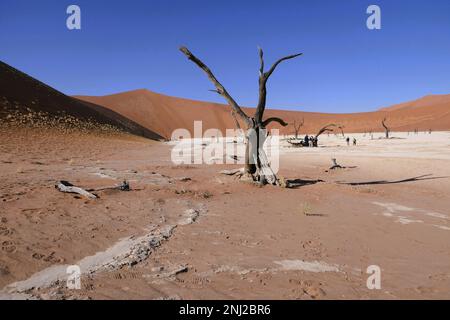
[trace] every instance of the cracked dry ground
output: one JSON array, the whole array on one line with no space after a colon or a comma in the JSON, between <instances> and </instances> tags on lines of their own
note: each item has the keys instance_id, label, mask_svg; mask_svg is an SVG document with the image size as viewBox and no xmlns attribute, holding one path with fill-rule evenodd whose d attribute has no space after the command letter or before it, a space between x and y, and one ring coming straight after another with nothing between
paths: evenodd
<instances>
[{"instance_id":1,"label":"cracked dry ground","mask_svg":"<svg viewBox=\"0 0 450 320\"><path fill-rule=\"evenodd\" d=\"M148 233L150 229L177 224L170 238L151 250L150 255L138 263L82 274L80 290L67 290L64 281L23 291L30 298L53 299L283 299L450 298L450 228L448 206L450 202L448 179L425 180L402 184L367 184L355 186L336 183L342 181L373 181L419 176L430 159L391 159L380 154L375 158L348 154L338 158L346 164L357 168L327 172L330 157L325 150L315 154L282 154L280 175L290 178L323 181L293 189L285 189L269 186L261 188L218 174L220 170L231 167L223 165L174 166L170 160L170 146L129 136L57 135L48 132L25 131L13 134L2 131L1 150L0 237L2 248L0 259L0 288L23 281L52 266L75 264L84 258L106 250L126 238L138 238ZM129 180L133 190L129 192L111 191L98 192L100 199L88 200L56 191L53 184L58 180L66 180L83 187L98 187L118 184L123 179ZM382 290L368 290L366 268L371 265L379 265L382 271ZM446 160L432 160L438 176L448 176L450 168ZM193 223L180 223L186 211L193 208L203 208Z\"/></svg>"}]
</instances>

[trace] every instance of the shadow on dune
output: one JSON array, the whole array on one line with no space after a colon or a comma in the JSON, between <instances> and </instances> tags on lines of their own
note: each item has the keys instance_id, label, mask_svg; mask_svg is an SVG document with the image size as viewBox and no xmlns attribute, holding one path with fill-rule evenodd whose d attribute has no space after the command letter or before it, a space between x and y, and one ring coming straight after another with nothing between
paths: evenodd
<instances>
[{"instance_id":1,"label":"shadow on dune","mask_svg":"<svg viewBox=\"0 0 450 320\"><path fill-rule=\"evenodd\" d=\"M428 174L424 175L401 180L390 181L384 180L375 181L359 182L349 182L351 183L343 182L337 182L338 184L342 184L355 186L366 185L375 185L394 184L412 182L427 180L441 179L448 178L449 178L449 176L437 177L432 177L432 174Z\"/></svg>"}]
</instances>

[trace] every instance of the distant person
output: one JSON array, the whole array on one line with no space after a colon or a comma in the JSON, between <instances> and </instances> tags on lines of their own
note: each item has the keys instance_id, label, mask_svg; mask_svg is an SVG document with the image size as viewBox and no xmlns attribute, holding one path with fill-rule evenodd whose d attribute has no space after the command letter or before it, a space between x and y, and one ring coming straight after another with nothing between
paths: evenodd
<instances>
[{"instance_id":1,"label":"distant person","mask_svg":"<svg viewBox=\"0 0 450 320\"><path fill-rule=\"evenodd\" d=\"M309 146L309 137L307 134L304 139L304 146Z\"/></svg>"},{"instance_id":2,"label":"distant person","mask_svg":"<svg viewBox=\"0 0 450 320\"><path fill-rule=\"evenodd\" d=\"M310 136L309 141L309 147L313 147L314 145L314 137L312 136Z\"/></svg>"},{"instance_id":3,"label":"distant person","mask_svg":"<svg viewBox=\"0 0 450 320\"><path fill-rule=\"evenodd\" d=\"M346 140L348 147L350 144L350 139L351 138L347 137Z\"/></svg>"},{"instance_id":4,"label":"distant person","mask_svg":"<svg viewBox=\"0 0 450 320\"><path fill-rule=\"evenodd\" d=\"M356 138L353 138L353 146L356 146L357 145L357 141Z\"/></svg>"}]
</instances>

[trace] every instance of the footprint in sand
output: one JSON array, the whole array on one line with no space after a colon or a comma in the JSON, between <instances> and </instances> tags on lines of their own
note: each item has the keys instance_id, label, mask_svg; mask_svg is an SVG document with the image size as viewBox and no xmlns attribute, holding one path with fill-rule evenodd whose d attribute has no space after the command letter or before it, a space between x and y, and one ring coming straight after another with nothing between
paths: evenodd
<instances>
[{"instance_id":1,"label":"footprint in sand","mask_svg":"<svg viewBox=\"0 0 450 320\"><path fill-rule=\"evenodd\" d=\"M1 245L2 252L3 251L4 251L8 253L12 253L16 251L16 247L12 241L3 241Z\"/></svg>"},{"instance_id":2,"label":"footprint in sand","mask_svg":"<svg viewBox=\"0 0 450 320\"><path fill-rule=\"evenodd\" d=\"M315 258L320 258L327 254L324 252L326 251L322 243L318 237L317 239L311 240L301 241L300 243L302 247L305 251L306 256L311 256Z\"/></svg>"},{"instance_id":3,"label":"footprint in sand","mask_svg":"<svg viewBox=\"0 0 450 320\"><path fill-rule=\"evenodd\" d=\"M130 279L139 279L143 276L141 272L126 271L122 271L120 272L116 272L112 274L112 278L117 280Z\"/></svg>"},{"instance_id":4,"label":"footprint in sand","mask_svg":"<svg viewBox=\"0 0 450 320\"><path fill-rule=\"evenodd\" d=\"M185 280L189 283L193 285L198 287L202 287L208 284L210 281L207 277L201 276L195 276L195 275Z\"/></svg>"},{"instance_id":5,"label":"footprint in sand","mask_svg":"<svg viewBox=\"0 0 450 320\"><path fill-rule=\"evenodd\" d=\"M306 280L290 279L289 282L290 283L295 285L295 288L292 289L292 294L293 292L295 298L299 299L304 298L305 295L312 299L316 299L325 297L326 296L326 292L321 288L322 284L322 283L315 281L310 280Z\"/></svg>"},{"instance_id":6,"label":"footprint in sand","mask_svg":"<svg viewBox=\"0 0 450 320\"><path fill-rule=\"evenodd\" d=\"M0 235L5 236L11 235L13 232L12 230L4 226L0 226Z\"/></svg>"},{"instance_id":7,"label":"footprint in sand","mask_svg":"<svg viewBox=\"0 0 450 320\"><path fill-rule=\"evenodd\" d=\"M33 253L32 258L36 259L37 260L41 260L44 256L44 255L37 253Z\"/></svg>"},{"instance_id":8,"label":"footprint in sand","mask_svg":"<svg viewBox=\"0 0 450 320\"><path fill-rule=\"evenodd\" d=\"M9 268L7 266L1 265L0 266L0 276L6 276L10 274Z\"/></svg>"}]
</instances>

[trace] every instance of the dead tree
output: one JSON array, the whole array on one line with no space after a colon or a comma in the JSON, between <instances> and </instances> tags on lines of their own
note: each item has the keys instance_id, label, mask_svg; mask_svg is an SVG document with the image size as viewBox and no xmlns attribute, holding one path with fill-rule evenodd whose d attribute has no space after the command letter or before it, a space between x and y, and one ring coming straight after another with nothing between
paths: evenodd
<instances>
[{"instance_id":1,"label":"dead tree","mask_svg":"<svg viewBox=\"0 0 450 320\"><path fill-rule=\"evenodd\" d=\"M386 139L390 139L389 138L390 129L387 126L385 122L386 122L387 118L386 120L386 116L382 121L382 126L384 127L385 131L385 135Z\"/></svg>"},{"instance_id":2,"label":"dead tree","mask_svg":"<svg viewBox=\"0 0 450 320\"><path fill-rule=\"evenodd\" d=\"M298 121L294 120L293 125L294 129L295 139L298 139L298 136L300 132L301 127L304 125L304 118L302 118L302 121L298 123L296 122Z\"/></svg>"},{"instance_id":3,"label":"dead tree","mask_svg":"<svg viewBox=\"0 0 450 320\"><path fill-rule=\"evenodd\" d=\"M245 174L251 176L253 180L263 184L267 183L279 185L280 183L275 174L270 167L269 162L263 148L264 143L267 137L266 127L272 122L276 122L283 126L288 125L282 119L275 117L269 118L264 120L263 117L266 105L266 100L267 92L266 85L268 80L280 63L300 56L302 53L287 56L280 59L274 63L268 71L264 72L264 59L263 50L259 48L260 69L259 70L259 98L255 113L253 117L248 116L217 79L208 67L185 47L181 47L180 50L188 59L194 63L205 72L209 79L214 85L217 93L223 96L230 106L235 115L240 118L245 125L246 129L246 142L245 165L244 170Z\"/></svg>"},{"instance_id":4,"label":"dead tree","mask_svg":"<svg viewBox=\"0 0 450 320\"><path fill-rule=\"evenodd\" d=\"M315 137L316 140L321 134L323 134L325 132L333 132L333 127L337 127L336 126L335 124L329 124L325 126L319 130Z\"/></svg>"},{"instance_id":5,"label":"dead tree","mask_svg":"<svg viewBox=\"0 0 450 320\"><path fill-rule=\"evenodd\" d=\"M342 126L338 126L338 130L339 128L342 136L342 137L346 137L345 136L343 129L346 127Z\"/></svg>"}]
</instances>

